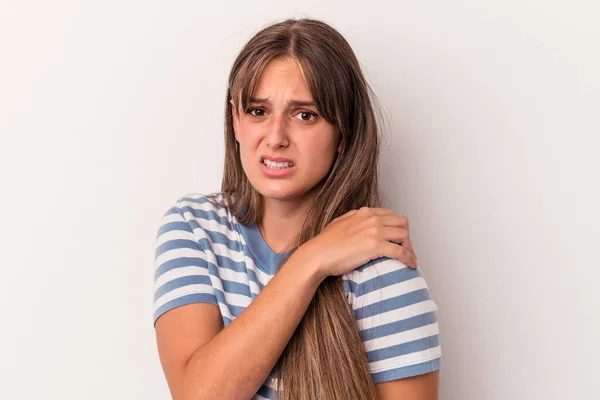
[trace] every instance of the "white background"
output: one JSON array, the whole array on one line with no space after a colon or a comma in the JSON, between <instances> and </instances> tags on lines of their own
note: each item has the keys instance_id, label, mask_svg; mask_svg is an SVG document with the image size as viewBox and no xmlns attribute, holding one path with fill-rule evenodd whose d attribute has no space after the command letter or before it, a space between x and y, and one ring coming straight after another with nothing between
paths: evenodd
<instances>
[{"instance_id":1,"label":"white background","mask_svg":"<svg viewBox=\"0 0 600 400\"><path fill-rule=\"evenodd\" d=\"M160 216L178 197L191 192L210 192L220 190L223 152L223 113L227 75L236 54L255 31L282 18L307 16L325 20L338 29L353 47L390 120L381 164L383 191L397 213L409 216L415 249L439 310L443 358L441 400L567 399L597 399L600 346L599 233L600 33L597 3L590 1L495 0L431 1L313 1L293 2L107 1L3 1L0 7L0 203L2 276L0 280L0 399L168 399L169 395L156 350L152 318L154 240Z\"/></svg>"}]
</instances>

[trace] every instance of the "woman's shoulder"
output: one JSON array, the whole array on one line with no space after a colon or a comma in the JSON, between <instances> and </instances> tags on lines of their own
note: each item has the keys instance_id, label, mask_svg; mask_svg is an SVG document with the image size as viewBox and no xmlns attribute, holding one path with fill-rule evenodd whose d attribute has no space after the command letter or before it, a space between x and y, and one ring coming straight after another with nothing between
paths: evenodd
<instances>
[{"instance_id":1,"label":"woman's shoulder","mask_svg":"<svg viewBox=\"0 0 600 400\"><path fill-rule=\"evenodd\" d=\"M178 212L183 215L187 215L187 219L198 219L211 220L230 219L230 215L226 197L222 192L211 192L207 193L195 192L189 192L177 198L168 211L168 213Z\"/></svg>"},{"instance_id":2,"label":"woman's shoulder","mask_svg":"<svg viewBox=\"0 0 600 400\"><path fill-rule=\"evenodd\" d=\"M217 191L219 192L189 192L177 198L176 204L181 207L192 207L198 209L204 209L219 210L227 207L227 199L223 192Z\"/></svg>"},{"instance_id":3,"label":"woman's shoulder","mask_svg":"<svg viewBox=\"0 0 600 400\"><path fill-rule=\"evenodd\" d=\"M355 282L360 283L389 272L402 270L409 267L397 259L386 257L381 257L369 261L366 263L342 275L344 280L351 280Z\"/></svg>"},{"instance_id":4,"label":"woman's shoulder","mask_svg":"<svg viewBox=\"0 0 600 400\"><path fill-rule=\"evenodd\" d=\"M383 291L391 294L400 295L409 293L418 290L424 290L428 291L428 288L420 268L414 269L409 267L398 259L382 257L370 261L351 271L343 275L344 283L347 291L353 293L355 297L361 297L370 293Z\"/></svg>"},{"instance_id":5,"label":"woman's shoulder","mask_svg":"<svg viewBox=\"0 0 600 400\"><path fill-rule=\"evenodd\" d=\"M177 198L169 207L163 216L163 222L174 222L187 223L193 231L199 232L202 231L221 232L228 229L233 230L237 221L228 208L226 196L221 192L189 192Z\"/></svg>"}]
</instances>

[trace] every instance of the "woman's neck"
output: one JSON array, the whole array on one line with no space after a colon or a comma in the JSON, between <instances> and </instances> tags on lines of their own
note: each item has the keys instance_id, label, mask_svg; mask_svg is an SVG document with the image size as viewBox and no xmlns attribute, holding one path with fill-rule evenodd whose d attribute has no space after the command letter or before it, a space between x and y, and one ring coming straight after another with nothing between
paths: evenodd
<instances>
[{"instance_id":1,"label":"woman's neck","mask_svg":"<svg viewBox=\"0 0 600 400\"><path fill-rule=\"evenodd\" d=\"M280 253L285 251L291 240L295 238L301 230L304 216L309 204L306 200L300 202L288 201L283 201L275 199L265 199L262 220L257 224L266 243L275 252Z\"/></svg>"}]
</instances>

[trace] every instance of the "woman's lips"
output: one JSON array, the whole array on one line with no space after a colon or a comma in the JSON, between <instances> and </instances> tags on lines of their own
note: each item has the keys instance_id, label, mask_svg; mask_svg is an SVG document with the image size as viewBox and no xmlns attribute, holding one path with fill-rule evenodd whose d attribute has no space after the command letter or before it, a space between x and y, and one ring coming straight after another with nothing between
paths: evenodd
<instances>
[{"instance_id":1,"label":"woman's lips","mask_svg":"<svg viewBox=\"0 0 600 400\"><path fill-rule=\"evenodd\" d=\"M265 165L264 162L260 162L260 169L263 174L268 177L273 178L283 178L288 176L292 174L297 167L294 165L284 168L270 168Z\"/></svg>"},{"instance_id":2,"label":"woman's lips","mask_svg":"<svg viewBox=\"0 0 600 400\"><path fill-rule=\"evenodd\" d=\"M293 165L294 164L293 160L283 157L279 157L264 155L262 155L260 159L261 163L262 162L266 159L270 161L277 162L287 162Z\"/></svg>"}]
</instances>

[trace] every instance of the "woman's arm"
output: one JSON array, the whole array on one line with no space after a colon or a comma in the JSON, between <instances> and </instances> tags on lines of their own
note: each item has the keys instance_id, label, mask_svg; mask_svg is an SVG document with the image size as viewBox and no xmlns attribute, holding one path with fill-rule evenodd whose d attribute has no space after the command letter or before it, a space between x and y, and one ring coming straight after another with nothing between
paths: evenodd
<instances>
[{"instance_id":1,"label":"woman's arm","mask_svg":"<svg viewBox=\"0 0 600 400\"><path fill-rule=\"evenodd\" d=\"M198 303L178 307L164 314L156 321L156 336L162 366L174 400L213 399L248 399L261 387L282 353L307 309L319 285L325 277L316 262L312 260L311 253L301 246L288 260L244 311L224 329L218 308L215 304Z\"/></svg>"},{"instance_id":2,"label":"woman's arm","mask_svg":"<svg viewBox=\"0 0 600 400\"><path fill-rule=\"evenodd\" d=\"M437 400L439 391L439 381L440 371L438 370L425 374L376 384L378 396L378 400Z\"/></svg>"},{"instance_id":3,"label":"woman's arm","mask_svg":"<svg viewBox=\"0 0 600 400\"><path fill-rule=\"evenodd\" d=\"M158 316L155 325L160 359L174 400L217 399L248 399L259 390L278 360L307 309L320 283L329 275L342 275L378 257L389 257L413 264L415 255L399 244L408 238L408 223L405 217L395 215L392 209L362 207L358 210L353 210L335 219L316 237L300 246L244 311L224 329L215 297L201 289L203 304L189 304L176 307ZM175 257L189 255L197 245L180 211L166 213L166 227L159 230L157 257L158 271L169 270L173 255L166 256L176 249ZM205 279L208 275L207 269L198 276ZM199 260L197 266L201 271L206 269ZM187 263L197 259L192 256ZM199 253L197 260L204 259ZM208 286L200 283L193 286ZM197 288L187 288L191 292Z\"/></svg>"}]
</instances>

